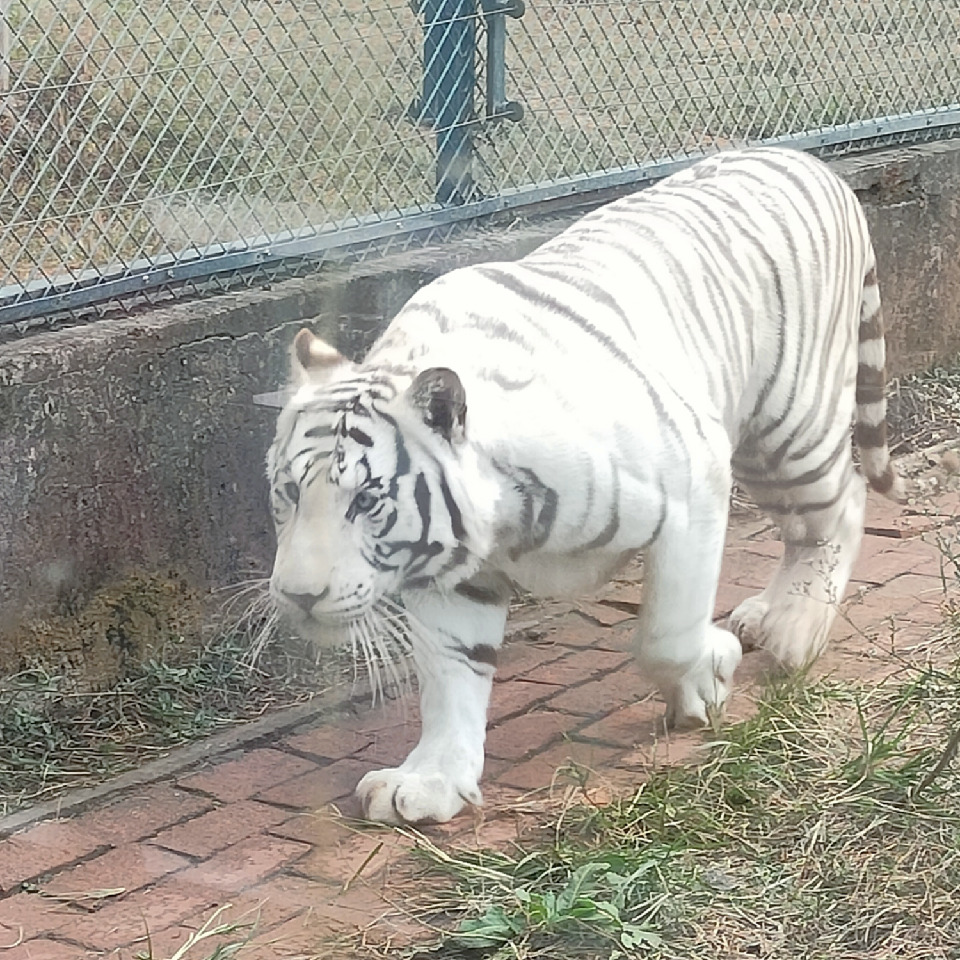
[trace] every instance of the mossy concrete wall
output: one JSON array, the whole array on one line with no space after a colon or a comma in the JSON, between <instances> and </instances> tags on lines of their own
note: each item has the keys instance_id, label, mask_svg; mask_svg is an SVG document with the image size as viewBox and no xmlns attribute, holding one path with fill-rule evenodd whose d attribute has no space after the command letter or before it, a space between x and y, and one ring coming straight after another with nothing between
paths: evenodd
<instances>
[{"instance_id":1,"label":"mossy concrete wall","mask_svg":"<svg viewBox=\"0 0 960 960\"><path fill-rule=\"evenodd\" d=\"M252 404L252 394L275 388L285 380L287 344L304 322L351 354L359 353L413 292L439 274L466 263L519 257L564 227L584 208L575 213L553 211L507 230L489 226L446 244L274 285L273 289L233 294L0 344L0 669L15 669L34 655L64 654L69 662L84 659L82 648L68 653L39 649L37 621L82 610L97 590L137 576L171 573L200 591L268 571L273 547L262 466L275 412ZM874 233L887 312L890 368L897 373L919 369L960 352L960 142L949 142L838 161L835 166L862 197Z\"/></svg>"}]
</instances>

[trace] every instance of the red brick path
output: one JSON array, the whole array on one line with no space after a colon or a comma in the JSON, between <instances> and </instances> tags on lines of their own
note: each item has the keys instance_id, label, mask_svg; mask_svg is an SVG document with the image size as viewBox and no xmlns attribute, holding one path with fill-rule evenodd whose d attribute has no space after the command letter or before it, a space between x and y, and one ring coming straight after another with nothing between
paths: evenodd
<instances>
[{"instance_id":1,"label":"red brick path","mask_svg":"<svg viewBox=\"0 0 960 960\"><path fill-rule=\"evenodd\" d=\"M391 879L412 868L405 854L414 840L388 828L366 828L330 813L332 803L349 815L356 812L349 794L364 771L401 761L417 734L415 704L366 711L334 726L316 724L268 738L170 779L130 789L66 819L42 821L0 840L0 959L5 960L76 960L97 957L131 960L140 952L158 959L170 957L225 903L220 920L259 917L253 938L238 956L251 960L344 955L328 945L332 937L362 930L380 943L417 935L417 929L392 894ZM662 709L628 657L633 617L627 611L640 592L635 578L625 577L586 603L550 603L514 616L491 706L484 811L423 831L437 843L494 845L508 841L536 816L538 799L565 789L574 781L558 769L572 761L590 771L588 785L600 793L634 784L655 766L688 758L702 735L665 736L660 723ZM907 513L871 497L867 537L833 644L816 671L866 678L882 670L884 648L914 645L932 632L956 572L944 569L936 542L940 521ZM765 582L781 549L762 521L738 518L732 524L716 612L720 618ZM728 715L735 720L750 714L752 688L768 666L760 653L746 656ZM186 956L207 957L215 944L209 940ZM957 512L955 503L942 498L937 509L947 515Z\"/></svg>"}]
</instances>

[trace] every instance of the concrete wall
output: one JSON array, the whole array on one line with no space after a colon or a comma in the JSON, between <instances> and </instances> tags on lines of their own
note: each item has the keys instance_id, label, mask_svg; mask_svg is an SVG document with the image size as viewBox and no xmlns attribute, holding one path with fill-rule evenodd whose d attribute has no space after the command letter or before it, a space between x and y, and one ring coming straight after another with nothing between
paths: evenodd
<instances>
[{"instance_id":1,"label":"concrete wall","mask_svg":"<svg viewBox=\"0 0 960 960\"><path fill-rule=\"evenodd\" d=\"M887 328L888 368L893 376L923 370L940 361L952 361L960 351L960 141L956 140L905 149L880 151L868 156L837 161L832 165L860 196L870 224L876 253Z\"/></svg>"},{"instance_id":2,"label":"concrete wall","mask_svg":"<svg viewBox=\"0 0 960 960\"><path fill-rule=\"evenodd\" d=\"M100 587L131 575L172 572L201 589L269 570L272 546L262 463L272 431L273 411L252 405L252 394L277 387L285 378L287 344L304 320L347 352L357 354L417 288L455 265L521 256L574 219L554 212L507 230L490 226L443 245L276 285L271 290L234 294L0 344L0 669L13 669L32 653L38 617L71 616ZM888 319L891 368L898 373L917 369L960 352L960 142L893 151L835 164L864 200L875 236Z\"/></svg>"}]
</instances>

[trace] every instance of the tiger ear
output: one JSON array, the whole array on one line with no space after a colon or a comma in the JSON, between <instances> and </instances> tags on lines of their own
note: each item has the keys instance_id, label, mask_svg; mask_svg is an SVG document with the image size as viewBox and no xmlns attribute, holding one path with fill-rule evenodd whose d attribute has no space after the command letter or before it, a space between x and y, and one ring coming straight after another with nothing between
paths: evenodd
<instances>
[{"instance_id":1,"label":"tiger ear","mask_svg":"<svg viewBox=\"0 0 960 960\"><path fill-rule=\"evenodd\" d=\"M418 410L425 424L451 442L460 441L464 436L466 412L467 408L464 388L457 374L448 368L434 366L419 373L407 391L406 396L413 407Z\"/></svg>"},{"instance_id":2,"label":"tiger ear","mask_svg":"<svg viewBox=\"0 0 960 960\"><path fill-rule=\"evenodd\" d=\"M312 384L323 385L335 378L335 374L345 367L352 367L350 361L334 348L306 328L302 328L294 339L291 350L291 379L295 385Z\"/></svg>"}]
</instances>

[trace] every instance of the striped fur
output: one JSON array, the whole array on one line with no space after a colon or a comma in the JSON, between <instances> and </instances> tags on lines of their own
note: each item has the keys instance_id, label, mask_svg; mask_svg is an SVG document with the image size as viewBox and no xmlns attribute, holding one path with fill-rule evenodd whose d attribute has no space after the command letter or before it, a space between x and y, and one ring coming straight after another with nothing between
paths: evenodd
<instances>
[{"instance_id":1,"label":"striped fur","mask_svg":"<svg viewBox=\"0 0 960 960\"><path fill-rule=\"evenodd\" d=\"M411 625L409 639L420 679L423 728L420 744L400 767L367 775L357 789L367 815L384 821L448 820L467 802L478 802L486 709L512 583L542 596L592 589L640 551L646 552L644 596L636 633L640 664L659 685L671 724L702 723L725 698L743 647L762 644L790 668L805 663L822 649L859 547L866 489L852 458L849 430L853 418L863 474L873 488L895 499L903 494L886 446L883 329L874 253L857 199L824 165L798 152L754 148L712 157L657 185L597 210L522 260L463 268L436 280L412 298L359 366L303 330L293 348L294 395L281 414L268 465L278 537L272 594L303 632L317 637L370 618L383 597L401 596ZM725 630L711 621L733 476L779 521L785 556L768 589L738 607Z\"/></svg>"}]
</instances>

